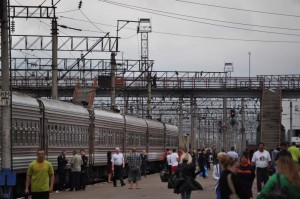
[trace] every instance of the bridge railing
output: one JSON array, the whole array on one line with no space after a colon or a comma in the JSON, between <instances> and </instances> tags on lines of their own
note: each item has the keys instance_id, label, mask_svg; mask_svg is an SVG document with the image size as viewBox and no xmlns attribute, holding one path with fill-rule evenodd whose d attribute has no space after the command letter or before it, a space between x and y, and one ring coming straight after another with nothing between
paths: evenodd
<instances>
[{"instance_id":1,"label":"bridge railing","mask_svg":"<svg viewBox=\"0 0 300 199\"><path fill-rule=\"evenodd\" d=\"M247 88L252 89L275 89L279 88L286 89L300 89L300 75L294 75L288 76L288 75L272 77L268 76L260 76L248 78L249 77L229 77L219 76L215 77L209 76L199 76L196 72L192 74L180 74L181 76L177 75L164 73L162 74L152 72L151 83L153 88L170 89L222 89L226 88L235 89L243 89ZM25 76L12 76L12 88L35 88L39 89L51 87L51 76L42 76L38 77L35 75L29 75ZM117 76L117 88L129 89L127 88L136 89L144 89L147 85L147 75L137 75L132 72L130 73ZM62 88L66 87L74 87L78 84L91 88L95 77L81 77L66 77L58 81L58 86ZM153 74L156 74L155 79Z\"/></svg>"}]
</instances>

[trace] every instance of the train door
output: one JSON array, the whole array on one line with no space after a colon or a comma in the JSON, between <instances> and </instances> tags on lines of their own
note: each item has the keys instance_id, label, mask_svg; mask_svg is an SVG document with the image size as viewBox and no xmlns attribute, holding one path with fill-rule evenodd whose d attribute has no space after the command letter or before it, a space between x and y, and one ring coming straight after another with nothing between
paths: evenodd
<instances>
[{"instance_id":1,"label":"train door","mask_svg":"<svg viewBox=\"0 0 300 199\"><path fill-rule=\"evenodd\" d=\"M48 152L48 132L48 123L45 116L45 107L43 103L40 99L37 99L38 102L40 107L40 111L42 116L40 120L40 137L39 135L40 143L40 148L45 150L45 155L47 158Z\"/></svg>"},{"instance_id":2,"label":"train door","mask_svg":"<svg viewBox=\"0 0 300 199\"><path fill-rule=\"evenodd\" d=\"M123 135L122 146L123 150L123 154L126 154L127 140L128 140L127 137L126 121L126 119L125 115L122 115L124 119Z\"/></svg>"},{"instance_id":3,"label":"train door","mask_svg":"<svg viewBox=\"0 0 300 199\"><path fill-rule=\"evenodd\" d=\"M89 165L94 165L94 161L95 145L95 125L94 123L95 119L95 115L94 110L89 110L89 118L90 116L89 121L90 121L89 132L89 143L88 141L89 149Z\"/></svg>"}]
</instances>

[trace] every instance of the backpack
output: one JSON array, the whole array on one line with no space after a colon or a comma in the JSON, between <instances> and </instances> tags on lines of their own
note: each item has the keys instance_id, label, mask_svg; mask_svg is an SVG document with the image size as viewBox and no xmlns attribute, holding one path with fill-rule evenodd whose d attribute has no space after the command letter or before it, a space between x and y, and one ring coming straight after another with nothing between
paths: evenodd
<instances>
[{"instance_id":1,"label":"backpack","mask_svg":"<svg viewBox=\"0 0 300 199\"><path fill-rule=\"evenodd\" d=\"M267 199L288 199L287 187L285 186L281 186L280 179L280 178L279 174L275 174L277 175L277 183L273 190L270 192L266 198Z\"/></svg>"}]
</instances>

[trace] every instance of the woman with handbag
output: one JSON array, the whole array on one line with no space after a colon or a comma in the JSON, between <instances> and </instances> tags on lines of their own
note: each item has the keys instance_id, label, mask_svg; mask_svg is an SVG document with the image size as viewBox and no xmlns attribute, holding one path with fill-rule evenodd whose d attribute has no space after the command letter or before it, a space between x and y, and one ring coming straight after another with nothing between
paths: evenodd
<instances>
[{"instance_id":1,"label":"woman with handbag","mask_svg":"<svg viewBox=\"0 0 300 199\"><path fill-rule=\"evenodd\" d=\"M294 163L292 158L288 156L282 156L276 161L277 169L277 174L273 174L269 179L268 181L260 193L257 198L259 199L266 198L284 197L287 198L296 199L300 198L300 184L299 167L298 165Z\"/></svg>"},{"instance_id":2,"label":"woman with handbag","mask_svg":"<svg viewBox=\"0 0 300 199\"><path fill-rule=\"evenodd\" d=\"M221 195L220 190L219 180L222 174L222 170L220 164L219 165L219 160L221 157L222 156L226 156L228 155L224 152L219 152L221 153L218 153L216 158L215 161L215 165L213 167L213 179L217 181L215 185L216 199L221 199Z\"/></svg>"},{"instance_id":3,"label":"woman with handbag","mask_svg":"<svg viewBox=\"0 0 300 199\"><path fill-rule=\"evenodd\" d=\"M239 167L239 162L231 157L227 156L222 156L219 158L219 162L223 170L222 173L221 177L219 181L221 196L222 199L243 199L245 198L245 194L243 193L242 188L240 184L240 181L237 175Z\"/></svg>"},{"instance_id":4,"label":"woman with handbag","mask_svg":"<svg viewBox=\"0 0 300 199\"><path fill-rule=\"evenodd\" d=\"M189 153L185 153L180 157L180 162L177 169L175 173L176 177L176 181L177 181L174 189L174 193L181 194L181 199L190 199L191 197L191 191L198 190L203 190L202 186L194 179L196 178L195 171L195 166L192 162L192 158Z\"/></svg>"}]
</instances>

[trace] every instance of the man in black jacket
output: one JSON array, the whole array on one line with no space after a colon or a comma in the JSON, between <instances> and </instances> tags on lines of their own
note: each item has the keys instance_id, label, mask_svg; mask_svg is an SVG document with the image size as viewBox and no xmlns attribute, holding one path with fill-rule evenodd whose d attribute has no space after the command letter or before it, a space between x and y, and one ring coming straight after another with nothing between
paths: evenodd
<instances>
[{"instance_id":1,"label":"man in black jacket","mask_svg":"<svg viewBox=\"0 0 300 199\"><path fill-rule=\"evenodd\" d=\"M85 190L86 186L87 176L87 170L88 158L89 157L85 156L85 151L83 149L79 152L81 153L82 163L81 168L80 181L80 185L81 189Z\"/></svg>"},{"instance_id":2,"label":"man in black jacket","mask_svg":"<svg viewBox=\"0 0 300 199\"><path fill-rule=\"evenodd\" d=\"M66 168L67 170L66 166L68 162L68 160L66 156L66 152L64 149L60 155L59 155L57 159L58 165L57 172L59 176L59 190L62 191L64 190L64 186L66 177Z\"/></svg>"},{"instance_id":3,"label":"man in black jacket","mask_svg":"<svg viewBox=\"0 0 300 199\"><path fill-rule=\"evenodd\" d=\"M275 161L276 161L282 156L287 156L291 158L292 158L292 155L291 154L287 149L286 143L282 143L280 144L280 148L281 150L276 154Z\"/></svg>"},{"instance_id":4,"label":"man in black jacket","mask_svg":"<svg viewBox=\"0 0 300 199\"><path fill-rule=\"evenodd\" d=\"M199 171L196 173L198 174L202 172L203 172L203 178L206 178L205 171L204 167L206 163L205 151L203 148L198 154L198 161Z\"/></svg>"}]
</instances>

